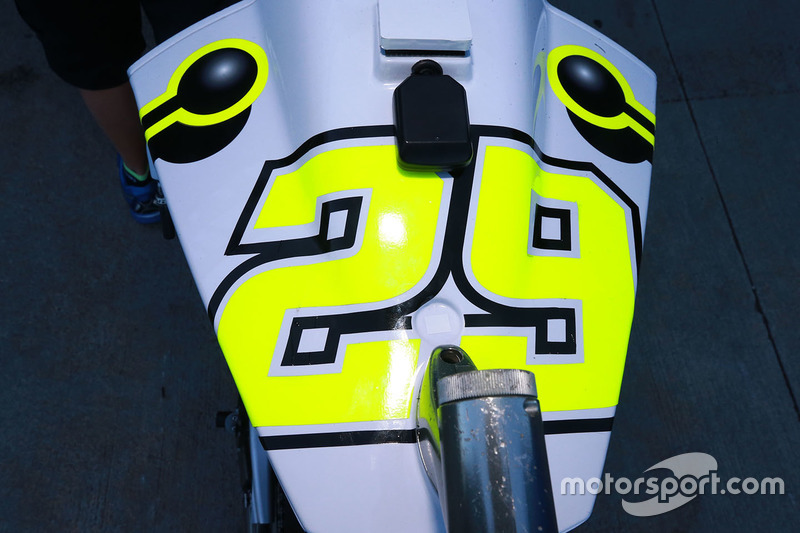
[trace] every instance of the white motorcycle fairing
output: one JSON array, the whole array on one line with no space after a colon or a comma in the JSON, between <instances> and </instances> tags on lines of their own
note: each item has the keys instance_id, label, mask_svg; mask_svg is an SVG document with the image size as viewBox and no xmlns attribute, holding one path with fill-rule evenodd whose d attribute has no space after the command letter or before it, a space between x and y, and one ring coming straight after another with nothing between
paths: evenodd
<instances>
[{"instance_id":1,"label":"white motorcycle fairing","mask_svg":"<svg viewBox=\"0 0 800 533\"><path fill-rule=\"evenodd\" d=\"M419 399L429 355L440 344L460 345L480 368L519 368L534 371L541 402L559 530L570 530L590 517L594 494L562 494L562 480L601 478L624 367L647 210L655 125L655 74L614 42L540 0L463 0L450 2L246 0L192 26L150 52L129 69L152 159L182 246L254 428L303 527L309 531L445 531L437 493L423 467L417 441ZM466 90L473 157L463 169L407 171L398 166L392 94L420 59L433 59Z\"/></svg>"}]
</instances>

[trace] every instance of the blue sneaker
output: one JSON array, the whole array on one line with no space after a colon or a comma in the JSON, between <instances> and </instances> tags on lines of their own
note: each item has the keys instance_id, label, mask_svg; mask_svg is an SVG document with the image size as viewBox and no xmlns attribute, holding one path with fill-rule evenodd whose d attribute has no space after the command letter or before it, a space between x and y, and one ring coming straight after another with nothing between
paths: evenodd
<instances>
[{"instance_id":1,"label":"blue sneaker","mask_svg":"<svg viewBox=\"0 0 800 533\"><path fill-rule=\"evenodd\" d=\"M160 212L154 200L157 192L157 183L149 175L146 180L142 181L138 180L128 172L123 163L121 157L118 157L118 167L123 196L128 204L133 217L139 224L152 224L160 221Z\"/></svg>"}]
</instances>

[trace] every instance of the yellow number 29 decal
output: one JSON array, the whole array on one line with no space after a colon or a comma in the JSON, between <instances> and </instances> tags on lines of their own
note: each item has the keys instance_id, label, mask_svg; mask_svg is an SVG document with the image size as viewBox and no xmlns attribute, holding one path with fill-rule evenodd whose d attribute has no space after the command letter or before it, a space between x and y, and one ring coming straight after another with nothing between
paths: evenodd
<instances>
[{"instance_id":1,"label":"yellow number 29 decal","mask_svg":"<svg viewBox=\"0 0 800 533\"><path fill-rule=\"evenodd\" d=\"M254 425L271 427L410 420L418 372L440 331L448 330L481 368L523 368L535 370L543 408L551 411L602 408L616 405L633 309L635 254L630 238L637 215L593 172L556 173L545 171L534 156L532 143L480 136L476 161L460 175L402 171L398 168L394 144L360 145L344 134L339 142L310 143L287 160L267 162L227 248L227 255L245 257L212 296L208 311L217 324L217 335ZM386 137L387 129L369 130L362 137Z\"/></svg>"}]
</instances>

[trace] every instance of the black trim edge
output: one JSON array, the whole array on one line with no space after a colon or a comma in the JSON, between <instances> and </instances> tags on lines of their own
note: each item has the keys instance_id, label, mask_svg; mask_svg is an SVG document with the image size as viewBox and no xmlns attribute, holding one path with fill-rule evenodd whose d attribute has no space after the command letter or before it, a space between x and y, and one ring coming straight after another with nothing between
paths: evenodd
<instances>
[{"instance_id":1,"label":"black trim edge","mask_svg":"<svg viewBox=\"0 0 800 533\"><path fill-rule=\"evenodd\" d=\"M556 420L544 421L544 430L546 435L551 435L577 433L606 432L611 432L614 418L610 417L608 418L586 419L560 420Z\"/></svg>"},{"instance_id":2,"label":"black trim edge","mask_svg":"<svg viewBox=\"0 0 800 533\"><path fill-rule=\"evenodd\" d=\"M417 429L407 429L405 430L379 430L303 434L260 437L261 443L265 450L277 450L365 445L376 444L412 444L417 442ZM553 420L544 422L544 430L547 435L604 432L611 431L614 417L594 419Z\"/></svg>"},{"instance_id":3,"label":"black trim edge","mask_svg":"<svg viewBox=\"0 0 800 533\"><path fill-rule=\"evenodd\" d=\"M407 444L417 442L416 430L382 430L321 433L259 437L263 447L267 450L328 447L399 443Z\"/></svg>"}]
</instances>

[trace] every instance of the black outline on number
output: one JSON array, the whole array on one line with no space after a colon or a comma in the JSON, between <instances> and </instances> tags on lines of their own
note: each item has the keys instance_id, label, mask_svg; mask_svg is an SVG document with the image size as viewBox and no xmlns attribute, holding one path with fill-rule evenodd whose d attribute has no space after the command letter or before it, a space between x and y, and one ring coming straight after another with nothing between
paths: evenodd
<instances>
[{"instance_id":1,"label":"black outline on number","mask_svg":"<svg viewBox=\"0 0 800 533\"><path fill-rule=\"evenodd\" d=\"M571 225L571 210L562 208L545 206L537 203L535 207L534 217L533 232L531 247L546 250L564 251L568 252L572 250ZM557 219L559 223L560 235L558 239L551 239L542 237L543 218Z\"/></svg>"}]
</instances>

